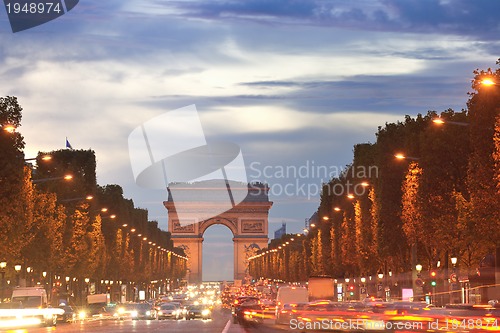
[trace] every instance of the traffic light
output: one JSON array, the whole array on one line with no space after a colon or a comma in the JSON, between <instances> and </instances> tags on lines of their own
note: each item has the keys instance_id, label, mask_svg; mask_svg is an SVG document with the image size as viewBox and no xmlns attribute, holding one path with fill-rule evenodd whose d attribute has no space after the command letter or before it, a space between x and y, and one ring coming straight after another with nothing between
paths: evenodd
<instances>
[{"instance_id":1,"label":"traffic light","mask_svg":"<svg viewBox=\"0 0 500 333\"><path fill-rule=\"evenodd\" d=\"M437 277L437 272L433 270L430 273L431 281L430 279L430 284L432 287L436 287L437 283L436 279Z\"/></svg>"},{"instance_id":2,"label":"traffic light","mask_svg":"<svg viewBox=\"0 0 500 333\"><path fill-rule=\"evenodd\" d=\"M350 285L348 288L350 292L350 296L354 296L354 285Z\"/></svg>"}]
</instances>

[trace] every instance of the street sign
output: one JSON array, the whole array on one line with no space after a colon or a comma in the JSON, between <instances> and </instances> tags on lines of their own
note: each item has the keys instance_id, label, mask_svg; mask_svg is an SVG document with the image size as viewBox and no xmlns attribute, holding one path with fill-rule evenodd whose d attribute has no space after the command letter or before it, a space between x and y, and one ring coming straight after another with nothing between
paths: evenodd
<instances>
[{"instance_id":1,"label":"street sign","mask_svg":"<svg viewBox=\"0 0 500 333\"><path fill-rule=\"evenodd\" d=\"M423 287L424 283L424 281L422 279L418 278L415 280L415 285L418 287Z\"/></svg>"},{"instance_id":2,"label":"street sign","mask_svg":"<svg viewBox=\"0 0 500 333\"><path fill-rule=\"evenodd\" d=\"M366 294L367 294L367 288L365 287L361 287L360 289L360 293L361 295Z\"/></svg>"},{"instance_id":3,"label":"street sign","mask_svg":"<svg viewBox=\"0 0 500 333\"><path fill-rule=\"evenodd\" d=\"M383 287L382 284L378 284L377 287L377 291L380 291L378 292L383 291Z\"/></svg>"},{"instance_id":4,"label":"street sign","mask_svg":"<svg viewBox=\"0 0 500 333\"><path fill-rule=\"evenodd\" d=\"M451 283L452 282L457 282L457 277L456 273L452 273L450 276Z\"/></svg>"}]
</instances>

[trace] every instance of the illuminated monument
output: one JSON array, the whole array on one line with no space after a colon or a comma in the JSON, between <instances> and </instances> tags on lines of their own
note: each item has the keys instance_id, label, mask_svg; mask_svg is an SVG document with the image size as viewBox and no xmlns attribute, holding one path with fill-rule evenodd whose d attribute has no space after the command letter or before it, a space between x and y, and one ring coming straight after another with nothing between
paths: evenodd
<instances>
[{"instance_id":1,"label":"illuminated monument","mask_svg":"<svg viewBox=\"0 0 500 333\"><path fill-rule=\"evenodd\" d=\"M216 183L209 181L195 183L175 184L175 201L169 185L168 192L168 200L163 203L168 211L168 228L172 235L174 246L183 248L189 258L188 265L189 272L187 277L189 283L197 283L202 281L202 245L204 232L211 226L215 224L221 224L230 229L233 235L234 251L234 279L244 279L248 273L248 258L254 255L255 251L268 246L268 214L272 204L269 200L268 194L269 190L268 186L264 184L251 184L228 182L227 189L219 186L211 186ZM221 198L227 195L229 188L231 195L236 196L247 193L245 199L228 210L215 216L211 215L210 211L220 211L220 205L225 203ZM182 211L182 224L179 220L177 210Z\"/></svg>"}]
</instances>

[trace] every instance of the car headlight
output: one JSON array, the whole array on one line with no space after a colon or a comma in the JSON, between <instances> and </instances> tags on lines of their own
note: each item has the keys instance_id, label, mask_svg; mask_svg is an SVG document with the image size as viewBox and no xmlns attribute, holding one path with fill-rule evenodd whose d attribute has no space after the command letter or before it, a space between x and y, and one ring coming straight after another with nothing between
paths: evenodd
<instances>
[{"instance_id":1,"label":"car headlight","mask_svg":"<svg viewBox=\"0 0 500 333\"><path fill-rule=\"evenodd\" d=\"M202 311L202 316L208 316L210 314L210 310L206 309L205 309L203 310Z\"/></svg>"},{"instance_id":2,"label":"car headlight","mask_svg":"<svg viewBox=\"0 0 500 333\"><path fill-rule=\"evenodd\" d=\"M120 307L120 309L119 307L117 311L118 313L119 314L123 314L125 311L125 309Z\"/></svg>"},{"instance_id":3,"label":"car headlight","mask_svg":"<svg viewBox=\"0 0 500 333\"><path fill-rule=\"evenodd\" d=\"M132 311L131 314L132 317L137 317L138 316L138 312L136 311Z\"/></svg>"},{"instance_id":4,"label":"car headlight","mask_svg":"<svg viewBox=\"0 0 500 333\"><path fill-rule=\"evenodd\" d=\"M82 320L86 318L86 312L84 311L80 311L78 314L78 318Z\"/></svg>"},{"instance_id":5,"label":"car headlight","mask_svg":"<svg viewBox=\"0 0 500 333\"><path fill-rule=\"evenodd\" d=\"M158 311L158 315L163 315L163 312L162 311Z\"/></svg>"},{"instance_id":6,"label":"car headlight","mask_svg":"<svg viewBox=\"0 0 500 333\"><path fill-rule=\"evenodd\" d=\"M146 316L150 316L151 315L151 311L146 311Z\"/></svg>"}]
</instances>

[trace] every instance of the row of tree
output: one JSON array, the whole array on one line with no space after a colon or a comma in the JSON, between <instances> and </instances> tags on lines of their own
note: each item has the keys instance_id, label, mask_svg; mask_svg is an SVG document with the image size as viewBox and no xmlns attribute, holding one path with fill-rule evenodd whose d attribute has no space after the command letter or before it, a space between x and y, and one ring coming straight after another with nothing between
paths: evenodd
<instances>
[{"instance_id":1,"label":"row of tree","mask_svg":"<svg viewBox=\"0 0 500 333\"><path fill-rule=\"evenodd\" d=\"M450 257L457 257L460 269L465 273L475 274L478 267L492 264L483 260L500 249L500 85L482 85L483 80L489 78L500 83L500 69L494 70L476 70L466 111L456 112L450 109L439 114L433 110L414 118L407 116L403 122L389 123L378 129L375 143L358 144L354 148L354 158L343 174L324 185L318 210L311 222L307 236L287 235L270 243L269 247L260 251L250 262L251 276L293 281L305 281L311 275L329 275L335 277L365 276L391 272L395 274L413 271L416 263L423 265L424 269L435 269L439 260L441 267L448 267Z\"/></svg>"},{"instance_id":2,"label":"row of tree","mask_svg":"<svg viewBox=\"0 0 500 333\"><path fill-rule=\"evenodd\" d=\"M14 266L19 263L23 268L21 274L25 274L25 267L31 267L35 276L41 277L43 271L52 276L68 276L80 279L145 282L153 280L178 279L184 277L187 269L183 249L174 248L169 232L160 230L156 221L148 221L148 211L135 207L132 200L124 198L122 188L118 185L99 186L96 181L96 160L94 151L67 149L38 154L35 164L27 162L23 153L24 139L18 131L6 130L20 127L22 109L15 97L0 98L0 187L0 260L7 262L6 279L15 280ZM63 177L69 173L73 178L67 182Z\"/></svg>"}]
</instances>

